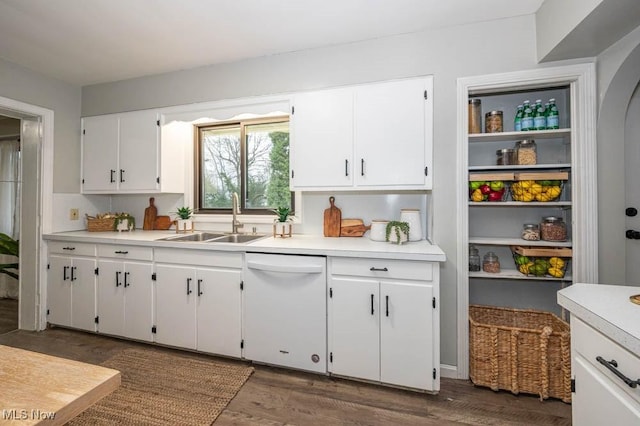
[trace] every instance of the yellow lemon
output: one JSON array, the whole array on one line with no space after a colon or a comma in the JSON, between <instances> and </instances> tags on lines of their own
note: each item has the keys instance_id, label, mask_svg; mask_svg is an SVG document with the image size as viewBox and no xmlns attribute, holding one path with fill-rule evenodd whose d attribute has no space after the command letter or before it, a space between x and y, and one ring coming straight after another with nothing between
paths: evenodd
<instances>
[{"instance_id":1,"label":"yellow lemon","mask_svg":"<svg viewBox=\"0 0 640 426\"><path fill-rule=\"evenodd\" d=\"M550 201L549 197L544 193L540 193L535 195L535 200L541 202L546 202Z\"/></svg>"},{"instance_id":2,"label":"yellow lemon","mask_svg":"<svg viewBox=\"0 0 640 426\"><path fill-rule=\"evenodd\" d=\"M533 183L530 187L530 192L534 195L541 194L542 192L542 186L538 183Z\"/></svg>"},{"instance_id":3,"label":"yellow lemon","mask_svg":"<svg viewBox=\"0 0 640 426\"><path fill-rule=\"evenodd\" d=\"M520 201L526 202L530 202L534 200L534 196L529 192L526 192L522 194L522 198Z\"/></svg>"},{"instance_id":4,"label":"yellow lemon","mask_svg":"<svg viewBox=\"0 0 640 426\"><path fill-rule=\"evenodd\" d=\"M565 265L565 261L562 259L558 257L551 257L549 260L550 265L554 268L562 269Z\"/></svg>"},{"instance_id":5,"label":"yellow lemon","mask_svg":"<svg viewBox=\"0 0 640 426\"><path fill-rule=\"evenodd\" d=\"M528 180L524 180L526 181L520 181L520 185L522 188L523 189L529 189L534 182L535 181Z\"/></svg>"},{"instance_id":6,"label":"yellow lemon","mask_svg":"<svg viewBox=\"0 0 640 426\"><path fill-rule=\"evenodd\" d=\"M550 200L553 200L559 197L561 193L561 189L560 186L552 186L548 188L546 193Z\"/></svg>"},{"instance_id":7,"label":"yellow lemon","mask_svg":"<svg viewBox=\"0 0 640 426\"><path fill-rule=\"evenodd\" d=\"M547 270L548 274L556 278L562 278L564 275L564 273L562 269L552 267Z\"/></svg>"}]
</instances>

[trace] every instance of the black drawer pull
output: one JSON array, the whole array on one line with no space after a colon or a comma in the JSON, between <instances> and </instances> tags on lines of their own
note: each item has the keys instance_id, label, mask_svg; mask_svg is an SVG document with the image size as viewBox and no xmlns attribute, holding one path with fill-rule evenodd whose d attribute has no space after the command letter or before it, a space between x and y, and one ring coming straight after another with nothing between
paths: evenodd
<instances>
[{"instance_id":1,"label":"black drawer pull","mask_svg":"<svg viewBox=\"0 0 640 426\"><path fill-rule=\"evenodd\" d=\"M128 254L128 251L122 251L118 250L120 251L115 251L115 254Z\"/></svg>"},{"instance_id":2,"label":"black drawer pull","mask_svg":"<svg viewBox=\"0 0 640 426\"><path fill-rule=\"evenodd\" d=\"M110 183L115 183L114 175L116 171L112 169L110 171Z\"/></svg>"},{"instance_id":3,"label":"black drawer pull","mask_svg":"<svg viewBox=\"0 0 640 426\"><path fill-rule=\"evenodd\" d=\"M388 272L388 268L386 267L381 268L371 267L370 270L371 271Z\"/></svg>"},{"instance_id":4,"label":"black drawer pull","mask_svg":"<svg viewBox=\"0 0 640 426\"><path fill-rule=\"evenodd\" d=\"M75 281L76 279L74 272L76 271L77 267L74 266L72 267L71 268L70 281Z\"/></svg>"},{"instance_id":5,"label":"black drawer pull","mask_svg":"<svg viewBox=\"0 0 640 426\"><path fill-rule=\"evenodd\" d=\"M361 160L361 176L364 176L365 174L364 168L365 166L365 162L363 158Z\"/></svg>"},{"instance_id":6,"label":"black drawer pull","mask_svg":"<svg viewBox=\"0 0 640 426\"><path fill-rule=\"evenodd\" d=\"M123 183L125 182L124 175L125 171L126 170L120 169L120 182Z\"/></svg>"},{"instance_id":7,"label":"black drawer pull","mask_svg":"<svg viewBox=\"0 0 640 426\"><path fill-rule=\"evenodd\" d=\"M120 271L116 271L115 273L116 277L116 287L119 287L121 285L120 280L119 278L121 273Z\"/></svg>"},{"instance_id":8,"label":"black drawer pull","mask_svg":"<svg viewBox=\"0 0 640 426\"><path fill-rule=\"evenodd\" d=\"M124 286L125 288L131 285L130 284L128 281L128 277L130 273L129 272L125 272L124 275Z\"/></svg>"},{"instance_id":9,"label":"black drawer pull","mask_svg":"<svg viewBox=\"0 0 640 426\"><path fill-rule=\"evenodd\" d=\"M201 290L201 285L203 280L202 279L198 279L197 282L197 295L199 296L203 295L203 292Z\"/></svg>"},{"instance_id":10,"label":"black drawer pull","mask_svg":"<svg viewBox=\"0 0 640 426\"><path fill-rule=\"evenodd\" d=\"M385 308L386 313L386 317L389 317L389 297L387 294L385 297L386 310Z\"/></svg>"},{"instance_id":11,"label":"black drawer pull","mask_svg":"<svg viewBox=\"0 0 640 426\"><path fill-rule=\"evenodd\" d=\"M612 372L626 384L632 388L636 388L640 383L640 379L634 380L627 377L617 369L618 363L614 360L608 361L604 359L600 356L597 356L596 359L599 363L603 365Z\"/></svg>"},{"instance_id":12,"label":"black drawer pull","mask_svg":"<svg viewBox=\"0 0 640 426\"><path fill-rule=\"evenodd\" d=\"M64 247L63 250L67 250L71 251L75 250L75 247Z\"/></svg>"},{"instance_id":13,"label":"black drawer pull","mask_svg":"<svg viewBox=\"0 0 640 426\"><path fill-rule=\"evenodd\" d=\"M67 279L67 268L71 268L67 266L63 266L63 281L66 281Z\"/></svg>"},{"instance_id":14,"label":"black drawer pull","mask_svg":"<svg viewBox=\"0 0 640 426\"><path fill-rule=\"evenodd\" d=\"M191 278L187 278L186 283L187 281L187 295L189 295L193 292L192 291L190 288L191 280L192 280Z\"/></svg>"},{"instance_id":15,"label":"black drawer pull","mask_svg":"<svg viewBox=\"0 0 640 426\"><path fill-rule=\"evenodd\" d=\"M371 315L374 315L374 294L371 294Z\"/></svg>"},{"instance_id":16,"label":"black drawer pull","mask_svg":"<svg viewBox=\"0 0 640 426\"><path fill-rule=\"evenodd\" d=\"M348 169L349 163L348 159L345 159L345 176L349 177L349 171Z\"/></svg>"}]
</instances>

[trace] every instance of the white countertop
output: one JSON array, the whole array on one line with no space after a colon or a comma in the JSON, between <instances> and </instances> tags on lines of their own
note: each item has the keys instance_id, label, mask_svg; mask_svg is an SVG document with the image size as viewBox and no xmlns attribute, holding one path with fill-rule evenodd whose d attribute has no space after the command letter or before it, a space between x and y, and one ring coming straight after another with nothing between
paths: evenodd
<instances>
[{"instance_id":1,"label":"white countertop","mask_svg":"<svg viewBox=\"0 0 640 426\"><path fill-rule=\"evenodd\" d=\"M143 246L214 250L292 254L318 255L348 257L373 257L387 259L400 259L444 262L446 258L444 252L437 246L426 240L409 242L400 245L383 242L375 242L366 237L346 237L332 238L314 235L305 235L295 234L290 238L274 238L270 236L248 243L173 242L159 240L166 237L176 235L175 231L148 231L136 230L131 232L96 232L78 231L44 234L44 240L51 240L115 244L123 244Z\"/></svg>"},{"instance_id":2,"label":"white countertop","mask_svg":"<svg viewBox=\"0 0 640 426\"><path fill-rule=\"evenodd\" d=\"M559 304L571 312L571 316L576 316L620 345L635 354L640 355L640 306L629 301L630 296L640 294L640 287L593 284L574 284L558 292L557 299Z\"/></svg>"}]
</instances>

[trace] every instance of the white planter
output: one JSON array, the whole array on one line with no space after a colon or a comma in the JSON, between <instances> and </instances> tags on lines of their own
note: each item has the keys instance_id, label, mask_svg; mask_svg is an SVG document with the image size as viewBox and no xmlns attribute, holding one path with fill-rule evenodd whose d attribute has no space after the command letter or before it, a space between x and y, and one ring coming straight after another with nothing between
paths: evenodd
<instances>
[{"instance_id":1,"label":"white planter","mask_svg":"<svg viewBox=\"0 0 640 426\"><path fill-rule=\"evenodd\" d=\"M400 239L398 241L398 236L396 233L396 226L392 226L390 231L389 238L389 242L393 243L394 244L401 244L408 241L409 240L408 235L401 230L399 230L399 235Z\"/></svg>"},{"instance_id":2,"label":"white planter","mask_svg":"<svg viewBox=\"0 0 640 426\"><path fill-rule=\"evenodd\" d=\"M181 231L184 232L193 230L193 223L191 219L178 219L177 222L177 231Z\"/></svg>"}]
</instances>

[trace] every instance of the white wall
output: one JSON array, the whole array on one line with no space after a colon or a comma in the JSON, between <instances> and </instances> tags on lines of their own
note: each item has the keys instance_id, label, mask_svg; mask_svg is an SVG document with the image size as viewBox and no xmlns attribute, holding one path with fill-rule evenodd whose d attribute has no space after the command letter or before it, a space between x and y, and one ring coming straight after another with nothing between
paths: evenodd
<instances>
[{"instance_id":1,"label":"white wall","mask_svg":"<svg viewBox=\"0 0 640 426\"><path fill-rule=\"evenodd\" d=\"M6 61L0 59L0 96L53 110L55 123L54 128L55 149L54 174L53 178L54 192L80 192L80 113L81 91L80 87L46 77L35 72Z\"/></svg>"},{"instance_id":2,"label":"white wall","mask_svg":"<svg viewBox=\"0 0 640 426\"><path fill-rule=\"evenodd\" d=\"M454 211L456 203L456 81L458 77L536 68L534 15L384 38L370 41L284 54L118 82L84 87L82 93L82 116L192 103L305 90L429 74L434 75L434 187L432 194L433 233L432 240L444 250L448 259L442 268L441 314L442 344L441 359L444 364L456 365L456 224ZM324 202L310 198L304 204L312 206L315 215L319 214ZM346 214L361 218L367 213L349 205Z\"/></svg>"}]
</instances>

